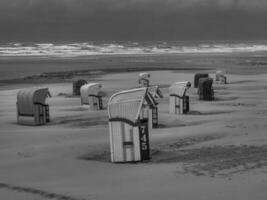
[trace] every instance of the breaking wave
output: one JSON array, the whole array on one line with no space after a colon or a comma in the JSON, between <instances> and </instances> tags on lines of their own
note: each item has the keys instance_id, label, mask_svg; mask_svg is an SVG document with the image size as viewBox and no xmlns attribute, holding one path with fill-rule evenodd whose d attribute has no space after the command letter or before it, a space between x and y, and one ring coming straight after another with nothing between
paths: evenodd
<instances>
[{"instance_id":1,"label":"breaking wave","mask_svg":"<svg viewBox=\"0 0 267 200\"><path fill-rule=\"evenodd\" d=\"M193 44L182 42L167 42L145 43L131 42L117 43L113 42L107 43L99 43L85 42L83 43L68 43L64 44L42 43L16 43L0 44L0 57L9 56L37 56L60 57L90 56L91 55L108 55L147 54L175 54L198 53L222 53L245 52L256 52L267 51L267 42L255 43L216 43L212 42L208 43L201 43Z\"/></svg>"}]
</instances>

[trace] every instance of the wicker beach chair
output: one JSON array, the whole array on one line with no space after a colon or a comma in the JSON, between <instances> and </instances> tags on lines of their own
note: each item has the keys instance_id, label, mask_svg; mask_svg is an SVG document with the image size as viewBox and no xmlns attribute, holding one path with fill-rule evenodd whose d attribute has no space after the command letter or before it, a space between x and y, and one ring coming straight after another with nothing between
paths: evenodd
<instances>
[{"instance_id":1,"label":"wicker beach chair","mask_svg":"<svg viewBox=\"0 0 267 200\"><path fill-rule=\"evenodd\" d=\"M92 110L99 110L103 109L102 96L103 92L101 92L101 87L103 86L99 83L88 83L90 84L86 84L81 87L80 90L81 104L84 105L89 105L89 108Z\"/></svg>"},{"instance_id":2,"label":"wicker beach chair","mask_svg":"<svg viewBox=\"0 0 267 200\"><path fill-rule=\"evenodd\" d=\"M151 95L147 92L148 88L138 88L119 92L111 96L108 103L109 127L110 140L111 156L111 162L132 162L148 160L150 159L149 136L149 130L150 132L149 124L153 122L153 116L151 107L154 103L151 98Z\"/></svg>"},{"instance_id":3,"label":"wicker beach chair","mask_svg":"<svg viewBox=\"0 0 267 200\"><path fill-rule=\"evenodd\" d=\"M46 102L46 97L51 96L49 92L48 88L30 88L28 89L24 89L19 91L17 95L17 120L18 124L31 125L43 125L49 122L50 121L49 106Z\"/></svg>"},{"instance_id":4,"label":"wicker beach chair","mask_svg":"<svg viewBox=\"0 0 267 200\"><path fill-rule=\"evenodd\" d=\"M191 83L187 81L185 82L176 82L171 85L169 89L170 93L169 100L169 112L173 114L184 114L189 112L189 96L186 95L187 90L191 87Z\"/></svg>"},{"instance_id":5,"label":"wicker beach chair","mask_svg":"<svg viewBox=\"0 0 267 200\"><path fill-rule=\"evenodd\" d=\"M73 81L73 96L80 96L80 90L81 86L85 85L86 83L87 85L87 81L81 79Z\"/></svg>"},{"instance_id":6,"label":"wicker beach chair","mask_svg":"<svg viewBox=\"0 0 267 200\"><path fill-rule=\"evenodd\" d=\"M200 78L199 80L198 89L199 99L202 100L210 101L214 100L214 93L212 83L213 85L213 79L211 78Z\"/></svg>"}]
</instances>

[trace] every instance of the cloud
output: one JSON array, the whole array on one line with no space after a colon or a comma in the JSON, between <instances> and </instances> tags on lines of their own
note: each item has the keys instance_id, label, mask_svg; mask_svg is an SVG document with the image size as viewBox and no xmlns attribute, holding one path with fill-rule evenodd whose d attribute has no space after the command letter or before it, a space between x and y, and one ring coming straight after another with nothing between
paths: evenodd
<instances>
[{"instance_id":1,"label":"cloud","mask_svg":"<svg viewBox=\"0 0 267 200\"><path fill-rule=\"evenodd\" d=\"M258 38L266 37L267 29L265 22L267 15L267 0L0 0L0 25L2 29L0 36L3 40L45 39L50 40L72 40L114 39L118 40L135 39L201 39Z\"/></svg>"}]
</instances>

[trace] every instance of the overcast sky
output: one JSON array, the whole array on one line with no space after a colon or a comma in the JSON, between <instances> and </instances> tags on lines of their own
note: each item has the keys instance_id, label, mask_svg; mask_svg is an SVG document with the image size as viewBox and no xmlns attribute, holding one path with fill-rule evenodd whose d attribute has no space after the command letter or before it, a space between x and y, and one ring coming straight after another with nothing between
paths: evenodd
<instances>
[{"instance_id":1,"label":"overcast sky","mask_svg":"<svg viewBox=\"0 0 267 200\"><path fill-rule=\"evenodd\" d=\"M96 40L212 40L216 39L227 40L244 40L267 39L267 0L0 0L0 41L29 41L33 40L38 41L73 41Z\"/></svg>"}]
</instances>

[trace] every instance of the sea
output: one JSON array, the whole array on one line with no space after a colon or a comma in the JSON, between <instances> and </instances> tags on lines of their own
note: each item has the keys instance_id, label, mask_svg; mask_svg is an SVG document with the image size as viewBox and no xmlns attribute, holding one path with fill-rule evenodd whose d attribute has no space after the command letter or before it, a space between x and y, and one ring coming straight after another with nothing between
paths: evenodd
<instances>
[{"instance_id":1,"label":"sea","mask_svg":"<svg viewBox=\"0 0 267 200\"><path fill-rule=\"evenodd\" d=\"M0 80L19 78L31 75L39 74L43 72L58 71L63 71L91 69L96 70L100 68L102 69L106 67L111 69L115 67L149 67L157 66L158 69L164 69L164 67L190 67L194 66L199 67L205 67L209 66L214 68L218 67L223 68L227 67L232 71L233 67L238 67L246 69L247 73L256 72L267 72L267 41L173 41L98 41L96 42L89 41L85 42L16 42L0 43ZM117 59L115 63L114 59L106 60L110 57L123 57L124 60ZM205 59L200 60L194 58L200 55L206 55ZM213 55L221 55L221 57L213 58ZM228 58L232 55L239 55L233 58ZM171 55L173 60L168 60Z\"/></svg>"}]
</instances>

